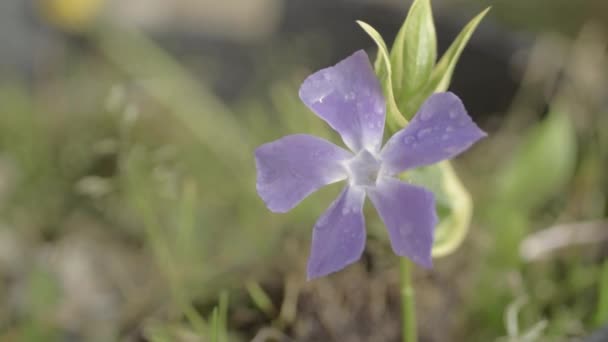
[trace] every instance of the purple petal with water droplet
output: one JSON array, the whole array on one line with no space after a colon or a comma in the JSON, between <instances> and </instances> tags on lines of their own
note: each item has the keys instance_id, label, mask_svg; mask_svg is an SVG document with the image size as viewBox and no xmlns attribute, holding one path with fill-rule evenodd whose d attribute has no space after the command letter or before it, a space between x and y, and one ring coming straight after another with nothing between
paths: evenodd
<instances>
[{"instance_id":1,"label":"purple petal with water droplet","mask_svg":"<svg viewBox=\"0 0 608 342\"><path fill-rule=\"evenodd\" d=\"M275 212L285 212L291 209L308 195L325 185L345 179L347 174L342 162L352 157L351 153L323 139L308 135L298 134L284 137L280 139L263 145L256 149L255 153L257 174L257 191L269 209Z\"/></svg>"},{"instance_id":2,"label":"purple petal with water droplet","mask_svg":"<svg viewBox=\"0 0 608 342\"><path fill-rule=\"evenodd\" d=\"M310 255L307 270L309 280L335 272L360 259L364 249L366 237L364 217L362 211L366 193L360 188L347 186L317 222L314 228Z\"/></svg>"},{"instance_id":3,"label":"purple petal with water droplet","mask_svg":"<svg viewBox=\"0 0 608 342\"><path fill-rule=\"evenodd\" d=\"M378 151L381 145L385 121L385 103L380 84L365 52L360 50L332 67L323 69L309 76L302 85L299 92L301 100L314 112L339 133L347 146L353 151L358 151L363 148L374 151Z\"/></svg>"},{"instance_id":4,"label":"purple petal with water droplet","mask_svg":"<svg viewBox=\"0 0 608 342\"><path fill-rule=\"evenodd\" d=\"M418 265L428 268L432 266L431 252L435 227L438 221L435 208L435 202L433 193L423 188L401 182L392 178L386 177L381 180L375 188L371 188L368 194L378 212L388 231L392 248L397 255L408 257Z\"/></svg>"},{"instance_id":5,"label":"purple petal with water droplet","mask_svg":"<svg viewBox=\"0 0 608 342\"><path fill-rule=\"evenodd\" d=\"M443 160L452 158L469 148L473 143L486 136L486 133L479 129L467 113L461 100L454 94L450 92L433 94L422 106L408 126L391 137L381 152L381 156L388 174L394 175L411 168L432 164Z\"/></svg>"}]
</instances>

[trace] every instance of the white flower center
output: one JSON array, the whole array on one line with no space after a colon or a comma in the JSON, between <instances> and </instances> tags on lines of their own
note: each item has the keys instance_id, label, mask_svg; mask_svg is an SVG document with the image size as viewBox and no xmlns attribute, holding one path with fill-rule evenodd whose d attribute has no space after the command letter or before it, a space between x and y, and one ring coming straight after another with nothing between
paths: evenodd
<instances>
[{"instance_id":1,"label":"white flower center","mask_svg":"<svg viewBox=\"0 0 608 342\"><path fill-rule=\"evenodd\" d=\"M346 166L349 173L349 178L351 186L362 186L367 187L376 185L379 175L381 167L381 160L365 149L362 149L355 157L346 162Z\"/></svg>"}]
</instances>

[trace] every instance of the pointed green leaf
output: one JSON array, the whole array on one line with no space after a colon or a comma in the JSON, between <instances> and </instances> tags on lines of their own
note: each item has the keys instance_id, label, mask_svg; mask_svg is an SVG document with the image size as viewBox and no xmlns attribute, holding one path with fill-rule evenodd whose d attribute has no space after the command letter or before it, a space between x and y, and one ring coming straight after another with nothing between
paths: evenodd
<instances>
[{"instance_id":1,"label":"pointed green leaf","mask_svg":"<svg viewBox=\"0 0 608 342\"><path fill-rule=\"evenodd\" d=\"M456 65L464 48L467 44L470 38L481 21L491 8L488 7L469 22L463 29L456 38L437 64L433 72L432 78L432 82L434 86L434 91L439 92L446 91L448 88Z\"/></svg>"},{"instance_id":2,"label":"pointed green leaf","mask_svg":"<svg viewBox=\"0 0 608 342\"><path fill-rule=\"evenodd\" d=\"M470 21L463 29L446 52L439 61L432 72L430 78L426 84L406 99L398 98L397 103L398 107L407 120L412 118L421 105L429 96L435 92L441 92L448 89L455 67L462 52L476 28L490 9L491 8L487 8Z\"/></svg>"},{"instance_id":3,"label":"pointed green leaf","mask_svg":"<svg viewBox=\"0 0 608 342\"><path fill-rule=\"evenodd\" d=\"M434 25L430 0L415 0L410 9L408 15L395 40L390 55L391 62L393 69L392 78L396 97L405 101L410 97L410 95L426 84L431 75L436 61L437 49L435 26Z\"/></svg>"},{"instance_id":4,"label":"pointed green leaf","mask_svg":"<svg viewBox=\"0 0 608 342\"><path fill-rule=\"evenodd\" d=\"M381 35L370 25L362 21L356 21L362 28L375 42L378 48L378 55L374 66L376 73L380 80L387 105L387 124L391 130L397 130L405 126L407 122L397 107L393 91L392 79L392 70L387 47Z\"/></svg>"}]
</instances>

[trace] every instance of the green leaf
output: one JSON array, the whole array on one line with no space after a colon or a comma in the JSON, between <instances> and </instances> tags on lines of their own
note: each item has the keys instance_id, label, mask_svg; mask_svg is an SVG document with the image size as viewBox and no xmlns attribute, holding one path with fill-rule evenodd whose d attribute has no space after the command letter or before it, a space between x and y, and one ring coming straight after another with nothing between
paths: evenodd
<instances>
[{"instance_id":1,"label":"green leaf","mask_svg":"<svg viewBox=\"0 0 608 342\"><path fill-rule=\"evenodd\" d=\"M246 283L246 288L248 292L250 298L255 306L263 312L269 317L272 318L275 314L277 310L275 308L269 296L259 284L258 282L251 280Z\"/></svg>"},{"instance_id":2,"label":"green leaf","mask_svg":"<svg viewBox=\"0 0 608 342\"><path fill-rule=\"evenodd\" d=\"M218 342L228 342L228 326L227 328L228 320L228 302L229 298L228 296L228 292L222 291L220 294L218 309Z\"/></svg>"},{"instance_id":3,"label":"green leaf","mask_svg":"<svg viewBox=\"0 0 608 342\"><path fill-rule=\"evenodd\" d=\"M210 341L213 342L218 342L220 341L220 337L219 310L217 306L213 308L210 320Z\"/></svg>"},{"instance_id":4,"label":"green leaf","mask_svg":"<svg viewBox=\"0 0 608 342\"><path fill-rule=\"evenodd\" d=\"M439 61L433 71L432 79L432 83L435 92L439 92L446 91L449 86L453 72L463 50L478 25L488 12L491 9L488 7L474 18L465 26Z\"/></svg>"},{"instance_id":5,"label":"green leaf","mask_svg":"<svg viewBox=\"0 0 608 342\"><path fill-rule=\"evenodd\" d=\"M554 111L542 122L528 131L522 143L509 162L503 167L502 172L497 180L497 195L500 201L523 210L532 209L544 203L555 195L571 178L576 161L576 138L574 128L568 116L562 112Z\"/></svg>"},{"instance_id":6,"label":"green leaf","mask_svg":"<svg viewBox=\"0 0 608 342\"><path fill-rule=\"evenodd\" d=\"M387 123L390 129L395 131L407 125L407 122L399 110L396 104L393 92L392 77L392 70L387 47L386 44L380 34L370 25L362 21L356 21L362 28L374 41L378 47L378 55L374 64L375 70L382 86L387 105Z\"/></svg>"},{"instance_id":7,"label":"green leaf","mask_svg":"<svg viewBox=\"0 0 608 342\"><path fill-rule=\"evenodd\" d=\"M416 112L422 104L429 96L435 92L447 91L456 65L464 48L475 30L490 9L489 7L470 21L463 29L439 61L432 72L429 80L425 85L409 97L404 99L399 98L397 104L406 119L410 119Z\"/></svg>"},{"instance_id":8,"label":"green leaf","mask_svg":"<svg viewBox=\"0 0 608 342\"><path fill-rule=\"evenodd\" d=\"M608 261L604 261L600 275L598 287L598 295L597 308L595 316L595 325L599 327L607 323L608 321Z\"/></svg>"},{"instance_id":9,"label":"green leaf","mask_svg":"<svg viewBox=\"0 0 608 342\"><path fill-rule=\"evenodd\" d=\"M26 291L29 305L28 310L33 319L42 320L54 311L61 298L61 291L57 279L52 274L41 268L35 267L29 275Z\"/></svg>"},{"instance_id":10,"label":"green leaf","mask_svg":"<svg viewBox=\"0 0 608 342\"><path fill-rule=\"evenodd\" d=\"M430 0L415 0L410 9L407 17L403 25L398 33L390 53L390 57L393 70L392 77L394 88L397 98L407 100L411 95L427 83L430 77L437 58L437 48L435 27L434 25Z\"/></svg>"},{"instance_id":11,"label":"green leaf","mask_svg":"<svg viewBox=\"0 0 608 342\"><path fill-rule=\"evenodd\" d=\"M460 246L467 234L470 224L473 207L471 196L459 179L449 161L446 161L441 163L426 167L417 169L405 173L400 177L412 183L423 186L433 192L435 196L438 215L439 217L439 223L435 231L435 239L432 252L433 257L438 258L450 254Z\"/></svg>"}]
</instances>

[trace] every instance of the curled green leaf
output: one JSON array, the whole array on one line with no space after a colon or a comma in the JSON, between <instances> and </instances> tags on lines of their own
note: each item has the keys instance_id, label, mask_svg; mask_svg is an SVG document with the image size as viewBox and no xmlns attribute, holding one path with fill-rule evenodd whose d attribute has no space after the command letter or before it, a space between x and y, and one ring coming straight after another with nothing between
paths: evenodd
<instances>
[{"instance_id":1,"label":"curled green leaf","mask_svg":"<svg viewBox=\"0 0 608 342\"><path fill-rule=\"evenodd\" d=\"M469 229L473 207L471 196L459 179L449 161L406 172L401 178L411 183L421 185L429 189L434 193L436 201L438 215L440 220L435 232L435 239L432 252L433 257L437 258L448 255L455 251L460 245L466 236Z\"/></svg>"},{"instance_id":2,"label":"curled green leaf","mask_svg":"<svg viewBox=\"0 0 608 342\"><path fill-rule=\"evenodd\" d=\"M456 174L450 163L446 161L438 166L443 172L442 183L445 195L449 200L449 212L446 216L442 218L436 230L434 243L432 252L433 258L442 257L452 253L461 245L469 230L473 208L473 203L469 193Z\"/></svg>"},{"instance_id":3,"label":"curled green leaf","mask_svg":"<svg viewBox=\"0 0 608 342\"><path fill-rule=\"evenodd\" d=\"M392 69L386 44L380 34L370 25L362 21L356 21L362 28L374 41L378 47L378 55L374 66L382 86L384 95L386 99L388 116L387 120L387 124L391 130L395 131L407 125L407 122L397 107L393 91L392 76Z\"/></svg>"}]
</instances>

